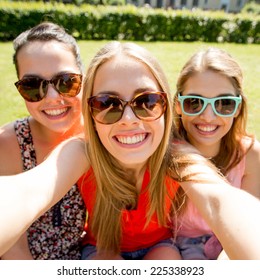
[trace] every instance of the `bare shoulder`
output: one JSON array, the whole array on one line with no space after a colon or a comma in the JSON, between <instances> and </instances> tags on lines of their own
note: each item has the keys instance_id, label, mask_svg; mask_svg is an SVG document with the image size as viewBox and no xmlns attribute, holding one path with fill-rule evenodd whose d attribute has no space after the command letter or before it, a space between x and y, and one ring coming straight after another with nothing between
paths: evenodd
<instances>
[{"instance_id":1,"label":"bare shoulder","mask_svg":"<svg viewBox=\"0 0 260 280\"><path fill-rule=\"evenodd\" d=\"M245 149L248 150L246 154L246 173L252 173L254 170L260 177L260 171L259 173L260 167L260 142L256 139L251 139L251 141L250 142L250 138L245 138L242 143Z\"/></svg>"},{"instance_id":2,"label":"bare shoulder","mask_svg":"<svg viewBox=\"0 0 260 280\"><path fill-rule=\"evenodd\" d=\"M0 138L1 140L11 136L15 134L14 129L14 122L9 122L11 123L8 123L0 127Z\"/></svg>"},{"instance_id":3,"label":"bare shoulder","mask_svg":"<svg viewBox=\"0 0 260 280\"><path fill-rule=\"evenodd\" d=\"M242 181L241 188L252 194L257 197L260 198L260 145L259 141L255 139L253 143L251 141L251 146L246 154L245 171Z\"/></svg>"},{"instance_id":4,"label":"bare shoulder","mask_svg":"<svg viewBox=\"0 0 260 280\"><path fill-rule=\"evenodd\" d=\"M14 122L12 122L7 124L0 127L0 175L10 175L22 172L21 157L19 146L17 140L14 129Z\"/></svg>"},{"instance_id":5,"label":"bare shoulder","mask_svg":"<svg viewBox=\"0 0 260 280\"><path fill-rule=\"evenodd\" d=\"M248 151L246 157L247 161L251 161L249 162L256 160L260 162L260 142L256 139L253 140L253 144L252 141L251 139L251 141L247 138L245 138L243 142L244 147L249 150Z\"/></svg>"}]
</instances>

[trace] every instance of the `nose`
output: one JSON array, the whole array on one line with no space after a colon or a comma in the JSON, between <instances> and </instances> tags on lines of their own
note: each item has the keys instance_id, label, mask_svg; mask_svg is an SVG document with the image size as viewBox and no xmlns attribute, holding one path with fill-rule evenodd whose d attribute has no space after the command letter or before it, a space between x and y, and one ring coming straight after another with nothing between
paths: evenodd
<instances>
[{"instance_id":1,"label":"nose","mask_svg":"<svg viewBox=\"0 0 260 280\"><path fill-rule=\"evenodd\" d=\"M139 120L134 113L130 105L126 105L124 109L123 114L120 120L121 123L126 123L124 124L129 123L127 124L132 123L137 123Z\"/></svg>"},{"instance_id":2,"label":"nose","mask_svg":"<svg viewBox=\"0 0 260 280\"><path fill-rule=\"evenodd\" d=\"M47 89L47 93L45 98L54 99L58 99L62 98L62 97L56 89L53 84L49 83L48 83L47 87L46 91Z\"/></svg>"},{"instance_id":3,"label":"nose","mask_svg":"<svg viewBox=\"0 0 260 280\"><path fill-rule=\"evenodd\" d=\"M217 116L216 115L214 112L212 107L211 104L207 104L207 105L204 111L200 114L200 118L207 122L209 122L215 119L216 119Z\"/></svg>"}]
</instances>

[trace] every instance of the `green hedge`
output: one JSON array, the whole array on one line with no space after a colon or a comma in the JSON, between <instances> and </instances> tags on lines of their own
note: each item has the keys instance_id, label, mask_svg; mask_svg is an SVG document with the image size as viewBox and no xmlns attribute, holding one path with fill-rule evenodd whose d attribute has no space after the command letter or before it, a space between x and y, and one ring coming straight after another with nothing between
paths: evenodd
<instances>
[{"instance_id":1,"label":"green hedge","mask_svg":"<svg viewBox=\"0 0 260 280\"><path fill-rule=\"evenodd\" d=\"M96 6L84 5L80 6L66 5L60 3L54 4L37 2L8 2L2 1L0 4L0 41L8 41L12 40L21 32L45 20L53 21L63 26L79 40L127 40L150 41L193 41L216 42L253 43L260 44L260 16L253 16L242 14L235 15L222 12L186 11L140 8L133 6Z\"/></svg>"}]
</instances>

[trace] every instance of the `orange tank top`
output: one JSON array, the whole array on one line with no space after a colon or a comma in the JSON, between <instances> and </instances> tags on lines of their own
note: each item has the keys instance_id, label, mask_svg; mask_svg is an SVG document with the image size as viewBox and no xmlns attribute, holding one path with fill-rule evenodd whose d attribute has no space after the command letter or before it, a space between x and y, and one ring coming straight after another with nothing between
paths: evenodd
<instances>
[{"instance_id":1,"label":"orange tank top","mask_svg":"<svg viewBox=\"0 0 260 280\"><path fill-rule=\"evenodd\" d=\"M141 191L138 198L138 203L135 210L122 210L122 229L121 252L128 252L150 247L162 240L172 237L172 223L170 217L168 217L169 222L166 226L160 226L155 212L152 217L148 225L145 228L146 220L146 215L148 211L149 192L146 188L150 180L150 175L147 169L144 175ZM93 213L95 203L96 185L92 168L88 172L79 179L78 184L82 195L85 202L88 213L88 222L91 220ZM167 176L165 181L168 194L165 199L166 212L168 216L171 211L172 202L179 186L177 182ZM86 235L83 242L84 245L89 244L96 245L96 240L89 227L86 227Z\"/></svg>"}]
</instances>

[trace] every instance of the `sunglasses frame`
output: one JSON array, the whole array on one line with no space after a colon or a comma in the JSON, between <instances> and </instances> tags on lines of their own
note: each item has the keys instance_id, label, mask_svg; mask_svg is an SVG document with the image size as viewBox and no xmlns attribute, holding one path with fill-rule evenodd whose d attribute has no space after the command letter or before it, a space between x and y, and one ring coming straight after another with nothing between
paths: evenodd
<instances>
[{"instance_id":1,"label":"sunglasses frame","mask_svg":"<svg viewBox=\"0 0 260 280\"><path fill-rule=\"evenodd\" d=\"M159 91L153 92L145 91L134 96L134 98L128 101L123 100L117 96L108 94L103 94L95 96L93 96L87 99L90 112L93 119L97 122L102 124L107 125L113 124L119 121L122 117L124 113L126 107L128 104L131 108L135 116L139 119L143 121L149 122L152 121L159 119L165 112L167 108L167 94L164 92ZM122 105L123 109L122 110L121 115L119 119L112 123L105 123L98 120L95 117L92 110L91 101L100 96L106 96L114 98L120 101ZM133 104L135 100L139 97L143 95L148 95L150 94L154 94L162 96L162 100L165 102L162 105L162 112L159 116L154 119L150 120L146 120L145 118L140 118L136 113L134 109L134 105Z\"/></svg>"},{"instance_id":2,"label":"sunglasses frame","mask_svg":"<svg viewBox=\"0 0 260 280\"><path fill-rule=\"evenodd\" d=\"M241 95L237 96L224 96L212 98L207 98L200 96L194 95L190 95L182 96L179 92L178 97L178 101L180 102L182 111L185 115L192 116L196 116L201 114L206 108L208 104L210 104L212 109L215 114L221 117L230 117L234 115L235 115L236 111L237 111L238 107L242 101L242 97ZM215 107L215 101L219 100L223 100L225 99L229 99L235 101L235 106L234 111L230 114L222 114L218 112L217 111ZM184 101L189 98L194 98L198 99L203 100L204 103L200 111L195 113L187 113L184 109Z\"/></svg>"},{"instance_id":3,"label":"sunglasses frame","mask_svg":"<svg viewBox=\"0 0 260 280\"><path fill-rule=\"evenodd\" d=\"M54 76L49 80L44 79L37 76L34 77L34 76L26 78L21 79L14 83L17 89L20 94L26 101L31 102L38 102L45 98L47 94L48 90L48 85L51 84L58 93L64 97L74 97L78 95L80 91L82 83L83 76L82 74L72 73L65 73L61 74L58 74ZM71 96L67 93L69 93L69 91L66 93L61 92L56 86L54 82L54 80L64 77L64 76L75 77L79 78L80 80L78 84L78 87L75 95ZM42 90L43 94L41 97L40 90L40 86L38 89L36 88L31 90L37 90L39 91L39 94L35 95L39 98L37 100L33 100L28 98L26 92L19 89L23 82L29 79L33 79L34 78L38 80L40 85L43 85L41 84L46 83L46 91Z\"/></svg>"}]
</instances>

